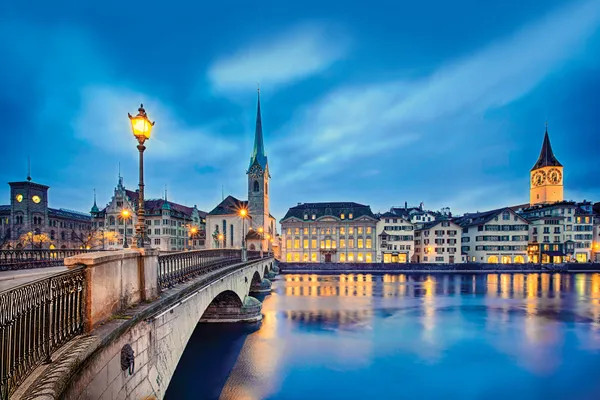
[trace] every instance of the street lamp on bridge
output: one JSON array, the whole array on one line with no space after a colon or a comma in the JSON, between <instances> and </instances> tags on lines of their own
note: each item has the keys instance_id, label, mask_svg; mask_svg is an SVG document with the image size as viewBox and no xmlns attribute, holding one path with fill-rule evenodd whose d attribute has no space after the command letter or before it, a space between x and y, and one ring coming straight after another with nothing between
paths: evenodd
<instances>
[{"instance_id":1,"label":"street lamp on bridge","mask_svg":"<svg viewBox=\"0 0 600 400\"><path fill-rule=\"evenodd\" d=\"M127 248L129 247L127 239L127 220L133 217L128 209L123 209L120 214L120 218L123 220L124 224L124 235L123 248Z\"/></svg>"},{"instance_id":2,"label":"street lamp on bridge","mask_svg":"<svg viewBox=\"0 0 600 400\"><path fill-rule=\"evenodd\" d=\"M145 141L150 139L152 129L155 123L150 121L142 104L141 104L137 115L133 116L128 113L131 124L133 134L138 141L139 161L139 184L138 207L137 215L139 216L135 227L136 233L137 248L144 248L145 243L146 229L145 225L144 194L143 167L143 153L146 148L144 145Z\"/></svg>"},{"instance_id":3,"label":"street lamp on bridge","mask_svg":"<svg viewBox=\"0 0 600 400\"><path fill-rule=\"evenodd\" d=\"M245 226L245 219L249 218L248 210L245 208L241 208L238 213L239 215L242 220L242 261L246 261L247 259L245 244L246 231Z\"/></svg>"}]
</instances>

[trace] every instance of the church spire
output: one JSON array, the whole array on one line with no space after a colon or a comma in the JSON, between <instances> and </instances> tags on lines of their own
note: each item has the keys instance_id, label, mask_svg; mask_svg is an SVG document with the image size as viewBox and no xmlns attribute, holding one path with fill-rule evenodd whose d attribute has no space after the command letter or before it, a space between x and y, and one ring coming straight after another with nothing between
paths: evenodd
<instances>
[{"instance_id":1,"label":"church spire","mask_svg":"<svg viewBox=\"0 0 600 400\"><path fill-rule=\"evenodd\" d=\"M250 162L249 168L256 163L265 170L268 164L267 157L265 153L262 129L262 125L260 105L260 88L258 88L257 103L257 112L255 134L254 146Z\"/></svg>"},{"instance_id":2,"label":"church spire","mask_svg":"<svg viewBox=\"0 0 600 400\"><path fill-rule=\"evenodd\" d=\"M96 190L94 187L94 202L93 206L91 210L91 213L97 213L99 212L99 208L97 207L96 198Z\"/></svg>"},{"instance_id":3,"label":"church spire","mask_svg":"<svg viewBox=\"0 0 600 400\"><path fill-rule=\"evenodd\" d=\"M552 166L562 166L562 164L558 161L553 152L550 141L548 131L548 125L546 121L546 129L543 142L542 148L538 159L535 165L533 166L532 171L543 167Z\"/></svg>"}]
</instances>

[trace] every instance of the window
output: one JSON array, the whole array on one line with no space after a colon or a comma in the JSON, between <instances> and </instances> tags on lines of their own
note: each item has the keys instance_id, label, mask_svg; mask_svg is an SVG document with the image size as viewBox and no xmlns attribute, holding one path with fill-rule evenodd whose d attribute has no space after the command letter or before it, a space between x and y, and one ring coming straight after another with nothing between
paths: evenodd
<instances>
[{"instance_id":1,"label":"window","mask_svg":"<svg viewBox=\"0 0 600 400\"><path fill-rule=\"evenodd\" d=\"M291 239L287 239L286 242L286 248L291 249L292 247L292 243Z\"/></svg>"},{"instance_id":2,"label":"window","mask_svg":"<svg viewBox=\"0 0 600 400\"><path fill-rule=\"evenodd\" d=\"M161 243L161 239L159 238L155 239L154 240L154 244L156 245L160 245Z\"/></svg>"},{"instance_id":3,"label":"window","mask_svg":"<svg viewBox=\"0 0 600 400\"><path fill-rule=\"evenodd\" d=\"M363 262L364 260L363 253L358 253L357 260L359 262Z\"/></svg>"},{"instance_id":4,"label":"window","mask_svg":"<svg viewBox=\"0 0 600 400\"><path fill-rule=\"evenodd\" d=\"M372 228L371 227L367 227L366 229L366 233L369 234L373 233L372 232Z\"/></svg>"},{"instance_id":5,"label":"window","mask_svg":"<svg viewBox=\"0 0 600 400\"><path fill-rule=\"evenodd\" d=\"M300 241L299 239L295 239L294 242L294 249L299 249L300 245Z\"/></svg>"},{"instance_id":6,"label":"window","mask_svg":"<svg viewBox=\"0 0 600 400\"><path fill-rule=\"evenodd\" d=\"M303 234L306 235L310 234L309 233L309 232L308 228L304 228L303 230Z\"/></svg>"},{"instance_id":7,"label":"window","mask_svg":"<svg viewBox=\"0 0 600 400\"><path fill-rule=\"evenodd\" d=\"M510 213L508 211L504 211L502 214L502 219L506 221L509 221L510 219Z\"/></svg>"},{"instance_id":8,"label":"window","mask_svg":"<svg viewBox=\"0 0 600 400\"><path fill-rule=\"evenodd\" d=\"M342 235L346 234L345 233L345 227L340 227L339 233Z\"/></svg>"},{"instance_id":9,"label":"window","mask_svg":"<svg viewBox=\"0 0 600 400\"><path fill-rule=\"evenodd\" d=\"M349 239L347 243L347 247L349 248L353 248L354 246L354 241L353 239Z\"/></svg>"},{"instance_id":10,"label":"window","mask_svg":"<svg viewBox=\"0 0 600 400\"><path fill-rule=\"evenodd\" d=\"M316 249L317 247L317 241L316 239L312 239L311 242L311 248Z\"/></svg>"},{"instance_id":11,"label":"window","mask_svg":"<svg viewBox=\"0 0 600 400\"><path fill-rule=\"evenodd\" d=\"M353 218L353 214L351 213L349 213L349 217L348 215L349 219L351 219Z\"/></svg>"},{"instance_id":12,"label":"window","mask_svg":"<svg viewBox=\"0 0 600 400\"><path fill-rule=\"evenodd\" d=\"M304 239L303 242L303 247L304 249L308 249L309 244L309 240L308 239Z\"/></svg>"},{"instance_id":13,"label":"window","mask_svg":"<svg viewBox=\"0 0 600 400\"><path fill-rule=\"evenodd\" d=\"M349 253L347 257L348 262L353 262L354 260L354 255L353 253Z\"/></svg>"},{"instance_id":14,"label":"window","mask_svg":"<svg viewBox=\"0 0 600 400\"><path fill-rule=\"evenodd\" d=\"M314 220L316 219L316 215L314 214L312 214L312 218L311 216L312 220Z\"/></svg>"},{"instance_id":15,"label":"window","mask_svg":"<svg viewBox=\"0 0 600 400\"><path fill-rule=\"evenodd\" d=\"M444 257L442 255L441 257L437 257L434 259L438 262L442 262L444 261Z\"/></svg>"},{"instance_id":16,"label":"window","mask_svg":"<svg viewBox=\"0 0 600 400\"><path fill-rule=\"evenodd\" d=\"M357 240L358 248L361 249L363 248L363 239L358 238L360 239Z\"/></svg>"},{"instance_id":17,"label":"window","mask_svg":"<svg viewBox=\"0 0 600 400\"><path fill-rule=\"evenodd\" d=\"M360 234L364 233L363 232L363 228L362 227L358 227L357 229L357 233Z\"/></svg>"},{"instance_id":18,"label":"window","mask_svg":"<svg viewBox=\"0 0 600 400\"><path fill-rule=\"evenodd\" d=\"M308 214L304 214L304 218L305 220L308 219Z\"/></svg>"},{"instance_id":19,"label":"window","mask_svg":"<svg viewBox=\"0 0 600 400\"><path fill-rule=\"evenodd\" d=\"M341 220L345 219L345 215L343 212L340 216L340 219L343 219Z\"/></svg>"},{"instance_id":20,"label":"window","mask_svg":"<svg viewBox=\"0 0 600 400\"><path fill-rule=\"evenodd\" d=\"M303 256L303 262L308 262L309 260L309 255L308 253L304 253Z\"/></svg>"},{"instance_id":21,"label":"window","mask_svg":"<svg viewBox=\"0 0 600 400\"><path fill-rule=\"evenodd\" d=\"M366 247L367 249L371 249L372 247L372 240L371 238L367 238L366 241Z\"/></svg>"},{"instance_id":22,"label":"window","mask_svg":"<svg viewBox=\"0 0 600 400\"><path fill-rule=\"evenodd\" d=\"M314 253L314 251L311 255L311 260L312 262L316 262L317 260L317 253Z\"/></svg>"},{"instance_id":23,"label":"window","mask_svg":"<svg viewBox=\"0 0 600 400\"><path fill-rule=\"evenodd\" d=\"M366 261L367 263L371 263L372 261L372 255L371 253L367 253L366 256Z\"/></svg>"},{"instance_id":24,"label":"window","mask_svg":"<svg viewBox=\"0 0 600 400\"><path fill-rule=\"evenodd\" d=\"M292 254L293 253L287 253L286 257L286 261L288 262L292 262L293 261Z\"/></svg>"},{"instance_id":25,"label":"window","mask_svg":"<svg viewBox=\"0 0 600 400\"><path fill-rule=\"evenodd\" d=\"M349 227L348 232L348 233L352 235L354 233L354 229L353 227Z\"/></svg>"},{"instance_id":26,"label":"window","mask_svg":"<svg viewBox=\"0 0 600 400\"><path fill-rule=\"evenodd\" d=\"M323 240L322 239L320 243L320 247L321 249L325 248L325 241Z\"/></svg>"},{"instance_id":27,"label":"window","mask_svg":"<svg viewBox=\"0 0 600 400\"><path fill-rule=\"evenodd\" d=\"M260 188L259 184L257 180L255 180L253 184L253 191L255 192L259 192Z\"/></svg>"},{"instance_id":28,"label":"window","mask_svg":"<svg viewBox=\"0 0 600 400\"><path fill-rule=\"evenodd\" d=\"M344 248L346 247L346 243L345 239L340 239L340 248Z\"/></svg>"}]
</instances>

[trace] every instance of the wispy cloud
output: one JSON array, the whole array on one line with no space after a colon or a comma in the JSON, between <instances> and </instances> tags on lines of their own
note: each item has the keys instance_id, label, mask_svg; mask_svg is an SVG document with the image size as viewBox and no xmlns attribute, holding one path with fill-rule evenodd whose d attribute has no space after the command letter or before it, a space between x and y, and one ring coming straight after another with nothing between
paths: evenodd
<instances>
[{"instance_id":1,"label":"wispy cloud","mask_svg":"<svg viewBox=\"0 0 600 400\"><path fill-rule=\"evenodd\" d=\"M245 90L256 87L256 82L271 88L291 83L323 71L335 62L345 56L349 48L346 40L331 27L318 23L312 23L298 26L271 39L260 39L238 51L215 61L209 69L208 78L215 89L222 91L230 91Z\"/></svg>"},{"instance_id":2,"label":"wispy cloud","mask_svg":"<svg viewBox=\"0 0 600 400\"><path fill-rule=\"evenodd\" d=\"M294 148L297 165L291 166L288 158L285 181L330 175L361 158L388 151L413 143L421 137L427 136L437 141L447 134L443 130L431 128L431 122L444 118L479 115L488 109L508 104L527 93L579 52L585 41L597 28L600 21L600 0L588 0L560 9L508 37L462 59L442 66L428 78L411 81L395 81L359 86L338 88L303 110L283 129L294 133L276 145L276 153L289 154Z\"/></svg>"}]
</instances>

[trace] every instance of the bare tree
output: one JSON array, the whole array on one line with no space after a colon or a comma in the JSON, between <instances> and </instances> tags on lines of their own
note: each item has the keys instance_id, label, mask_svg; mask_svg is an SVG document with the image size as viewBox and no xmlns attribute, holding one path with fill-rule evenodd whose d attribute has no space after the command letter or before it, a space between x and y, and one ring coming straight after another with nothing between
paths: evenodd
<instances>
[{"instance_id":1,"label":"bare tree","mask_svg":"<svg viewBox=\"0 0 600 400\"><path fill-rule=\"evenodd\" d=\"M72 232L72 238L80 244L80 247L87 249L102 249L111 242L117 242L121 235L117 232L113 232L107 231L102 228L91 228L77 235L75 231Z\"/></svg>"}]
</instances>

